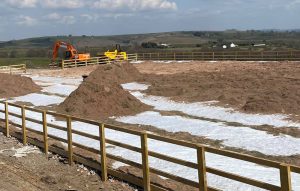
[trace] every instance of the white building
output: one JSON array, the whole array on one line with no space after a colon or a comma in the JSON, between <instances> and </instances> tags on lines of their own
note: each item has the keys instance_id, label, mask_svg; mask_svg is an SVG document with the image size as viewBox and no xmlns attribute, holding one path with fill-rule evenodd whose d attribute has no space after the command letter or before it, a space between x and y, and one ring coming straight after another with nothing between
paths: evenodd
<instances>
[{"instance_id":1,"label":"white building","mask_svg":"<svg viewBox=\"0 0 300 191\"><path fill-rule=\"evenodd\" d=\"M266 46L266 44L255 44L252 46L257 47Z\"/></svg>"},{"instance_id":2,"label":"white building","mask_svg":"<svg viewBox=\"0 0 300 191\"><path fill-rule=\"evenodd\" d=\"M239 45L237 45L233 43L231 43L230 46L232 48L234 48L238 46Z\"/></svg>"}]
</instances>

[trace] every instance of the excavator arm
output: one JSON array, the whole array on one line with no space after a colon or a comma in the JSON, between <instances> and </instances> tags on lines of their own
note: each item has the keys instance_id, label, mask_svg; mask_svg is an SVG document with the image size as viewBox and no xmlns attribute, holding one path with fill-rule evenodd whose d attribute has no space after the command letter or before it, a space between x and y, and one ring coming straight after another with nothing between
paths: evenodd
<instances>
[{"instance_id":1,"label":"excavator arm","mask_svg":"<svg viewBox=\"0 0 300 191\"><path fill-rule=\"evenodd\" d=\"M57 41L54 45L52 55L52 64L56 64L55 62L58 55L59 49L62 48L66 49L65 54L65 58L63 59L70 60L81 61L85 61L89 59L90 59L90 53L83 53L79 54L75 47L74 48L71 44L61 41Z\"/></svg>"},{"instance_id":2,"label":"excavator arm","mask_svg":"<svg viewBox=\"0 0 300 191\"><path fill-rule=\"evenodd\" d=\"M61 47L66 49L66 57L72 59L78 59L76 58L78 54L76 49L70 44L65 42L59 41L57 41L54 45L53 49L52 58L52 62L56 62L55 61L58 55L58 52Z\"/></svg>"}]
</instances>

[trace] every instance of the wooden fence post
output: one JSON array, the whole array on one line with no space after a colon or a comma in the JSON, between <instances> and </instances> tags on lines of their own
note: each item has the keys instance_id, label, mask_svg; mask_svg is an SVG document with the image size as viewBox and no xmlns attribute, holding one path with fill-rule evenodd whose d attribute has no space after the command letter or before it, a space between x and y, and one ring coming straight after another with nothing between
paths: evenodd
<instances>
[{"instance_id":1,"label":"wooden fence post","mask_svg":"<svg viewBox=\"0 0 300 191\"><path fill-rule=\"evenodd\" d=\"M205 148L203 147L198 147L197 150L197 159L198 171L199 187L199 191L207 191L207 185L206 170L205 153Z\"/></svg>"},{"instance_id":2,"label":"wooden fence post","mask_svg":"<svg viewBox=\"0 0 300 191\"><path fill-rule=\"evenodd\" d=\"M28 72L27 71L27 67L25 63L24 66L23 70L24 68L24 73Z\"/></svg>"},{"instance_id":3,"label":"wooden fence post","mask_svg":"<svg viewBox=\"0 0 300 191\"><path fill-rule=\"evenodd\" d=\"M251 51L248 51L248 59L246 59L251 61Z\"/></svg>"},{"instance_id":4,"label":"wooden fence post","mask_svg":"<svg viewBox=\"0 0 300 191\"><path fill-rule=\"evenodd\" d=\"M150 191L150 173L149 169L148 152L147 135L147 133L143 133L141 136L141 141L142 157L143 175L143 181L144 191Z\"/></svg>"},{"instance_id":5,"label":"wooden fence post","mask_svg":"<svg viewBox=\"0 0 300 191\"><path fill-rule=\"evenodd\" d=\"M135 60L137 63L138 59L138 53L135 54L136 58Z\"/></svg>"},{"instance_id":6,"label":"wooden fence post","mask_svg":"<svg viewBox=\"0 0 300 191\"><path fill-rule=\"evenodd\" d=\"M46 111L43 111L42 115L43 125L43 131L44 147L44 151L47 159L48 157L48 135L47 122Z\"/></svg>"},{"instance_id":7,"label":"wooden fence post","mask_svg":"<svg viewBox=\"0 0 300 191\"><path fill-rule=\"evenodd\" d=\"M26 125L26 121L25 110L25 106L22 106L21 108L22 122L22 131L23 141L23 145L26 145L27 143L27 138Z\"/></svg>"},{"instance_id":8,"label":"wooden fence post","mask_svg":"<svg viewBox=\"0 0 300 191\"><path fill-rule=\"evenodd\" d=\"M106 149L105 132L105 128L104 124L100 124L99 126L99 130L100 146L101 163L101 177L103 182L107 181L108 177L107 173L107 169L106 154Z\"/></svg>"},{"instance_id":9,"label":"wooden fence post","mask_svg":"<svg viewBox=\"0 0 300 191\"><path fill-rule=\"evenodd\" d=\"M73 163L73 154L72 139L72 129L71 118L69 115L67 118L67 130L68 146L68 159L69 165L72 165Z\"/></svg>"},{"instance_id":10,"label":"wooden fence post","mask_svg":"<svg viewBox=\"0 0 300 191\"><path fill-rule=\"evenodd\" d=\"M142 60L145 60L145 53L142 53Z\"/></svg>"},{"instance_id":11,"label":"wooden fence post","mask_svg":"<svg viewBox=\"0 0 300 191\"><path fill-rule=\"evenodd\" d=\"M62 60L62 67L61 65L62 69L64 69L64 65L65 63L64 62L66 61Z\"/></svg>"},{"instance_id":12,"label":"wooden fence post","mask_svg":"<svg viewBox=\"0 0 300 191\"><path fill-rule=\"evenodd\" d=\"M88 62L86 58L85 63L85 65L88 66Z\"/></svg>"},{"instance_id":13,"label":"wooden fence post","mask_svg":"<svg viewBox=\"0 0 300 191\"><path fill-rule=\"evenodd\" d=\"M5 130L6 135L5 133L6 137L9 137L9 126L8 111L8 104L9 103L5 102L5 126L6 132Z\"/></svg>"},{"instance_id":14,"label":"wooden fence post","mask_svg":"<svg viewBox=\"0 0 300 191\"><path fill-rule=\"evenodd\" d=\"M281 191L292 191L291 180L291 175L290 166L283 164L281 164L280 167L280 175L281 187Z\"/></svg>"},{"instance_id":15,"label":"wooden fence post","mask_svg":"<svg viewBox=\"0 0 300 191\"><path fill-rule=\"evenodd\" d=\"M213 52L213 62L215 59L215 52Z\"/></svg>"}]
</instances>

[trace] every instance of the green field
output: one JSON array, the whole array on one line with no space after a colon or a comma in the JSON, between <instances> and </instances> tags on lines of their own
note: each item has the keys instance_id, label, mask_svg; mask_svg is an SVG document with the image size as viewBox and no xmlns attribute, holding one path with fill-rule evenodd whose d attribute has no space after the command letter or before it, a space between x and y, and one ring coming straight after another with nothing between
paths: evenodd
<instances>
[{"instance_id":1,"label":"green field","mask_svg":"<svg viewBox=\"0 0 300 191\"><path fill-rule=\"evenodd\" d=\"M26 64L28 68L36 68L34 69L43 68L47 68L50 62L51 61L47 58L0 58L0 66L16 65L21 64Z\"/></svg>"}]
</instances>

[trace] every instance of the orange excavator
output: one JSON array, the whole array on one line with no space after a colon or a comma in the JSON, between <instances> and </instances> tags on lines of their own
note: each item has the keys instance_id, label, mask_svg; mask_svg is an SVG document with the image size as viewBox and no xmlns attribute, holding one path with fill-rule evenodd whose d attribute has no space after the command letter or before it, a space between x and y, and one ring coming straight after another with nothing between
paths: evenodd
<instances>
[{"instance_id":1,"label":"orange excavator","mask_svg":"<svg viewBox=\"0 0 300 191\"><path fill-rule=\"evenodd\" d=\"M75 60L84 61L90 59L90 53L78 53L78 52L74 46L69 43L64 42L60 41L57 41L54 45L53 49L52 58L52 63L55 63L55 61L58 55L59 48L61 47L66 49L65 54L65 55L64 59L69 60Z\"/></svg>"}]
</instances>

